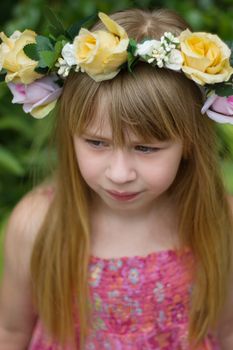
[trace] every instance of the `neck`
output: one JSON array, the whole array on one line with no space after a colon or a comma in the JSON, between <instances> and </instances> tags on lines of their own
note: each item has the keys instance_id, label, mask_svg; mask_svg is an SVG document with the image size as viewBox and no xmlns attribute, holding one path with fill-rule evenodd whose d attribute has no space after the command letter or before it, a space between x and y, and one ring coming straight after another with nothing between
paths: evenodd
<instances>
[{"instance_id":1,"label":"neck","mask_svg":"<svg viewBox=\"0 0 233 350\"><path fill-rule=\"evenodd\" d=\"M136 250L140 256L151 251L160 250L171 248L177 245L177 222L176 207L170 198L163 198L142 211L132 211L132 212L121 210L113 210L104 204L94 200L92 204L91 216L92 248L96 255L104 256L106 250L111 257L111 251L114 256L122 255L133 255Z\"/></svg>"},{"instance_id":2,"label":"neck","mask_svg":"<svg viewBox=\"0 0 233 350\"><path fill-rule=\"evenodd\" d=\"M167 195L163 195L158 198L153 202L146 205L142 208L141 207L137 208L133 207L129 208L123 206L118 208L113 208L108 205L101 200L98 196L94 195L92 197L91 212L96 216L102 216L106 218L110 218L124 222L128 222L126 221L132 222L132 220L139 221L147 221L151 216L157 221L161 216L165 215L169 211L173 211L176 206L172 198Z\"/></svg>"}]
</instances>

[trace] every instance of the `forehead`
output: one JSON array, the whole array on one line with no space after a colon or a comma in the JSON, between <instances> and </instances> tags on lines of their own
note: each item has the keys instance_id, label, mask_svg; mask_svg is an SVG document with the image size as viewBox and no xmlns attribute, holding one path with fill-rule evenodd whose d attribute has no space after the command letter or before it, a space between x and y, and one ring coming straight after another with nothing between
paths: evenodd
<instances>
[{"instance_id":1,"label":"forehead","mask_svg":"<svg viewBox=\"0 0 233 350\"><path fill-rule=\"evenodd\" d=\"M88 135L93 137L97 137L110 140L119 138L119 134L117 138L117 136L112 125L110 117L106 114L107 115L103 116L98 115L94 118L93 118L92 122L87 125L83 131L83 134ZM129 141L144 140L141 136L136 134L130 127L125 124L124 124L121 130L121 137L124 141Z\"/></svg>"},{"instance_id":2,"label":"forehead","mask_svg":"<svg viewBox=\"0 0 233 350\"><path fill-rule=\"evenodd\" d=\"M108 114L106 110L100 109L98 111L91 119L84 128L83 132L95 135L106 136L112 136L112 131L111 122Z\"/></svg>"},{"instance_id":3,"label":"forehead","mask_svg":"<svg viewBox=\"0 0 233 350\"><path fill-rule=\"evenodd\" d=\"M83 104L91 108L83 108L81 114L77 112L71 117L74 121L72 129L74 133L82 134L87 132L98 135L102 137L113 139L114 144L121 145L125 143L127 137L140 139L145 142L149 142L155 139L161 140L166 140L177 137L177 133L174 126L173 120L173 116L169 116L170 111L163 106L163 102L160 98L151 102L152 96L150 98L143 96L137 91L132 91L132 89L136 90L132 81L133 89L125 83L128 86L120 85L121 89L108 84L101 85L92 100L92 104Z\"/></svg>"}]
</instances>

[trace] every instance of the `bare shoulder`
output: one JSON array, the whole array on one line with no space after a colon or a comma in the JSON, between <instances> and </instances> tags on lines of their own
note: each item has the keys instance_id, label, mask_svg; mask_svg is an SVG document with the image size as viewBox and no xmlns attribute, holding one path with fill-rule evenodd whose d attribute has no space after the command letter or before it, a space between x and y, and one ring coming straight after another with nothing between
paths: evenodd
<instances>
[{"instance_id":1,"label":"bare shoulder","mask_svg":"<svg viewBox=\"0 0 233 350\"><path fill-rule=\"evenodd\" d=\"M53 195L53 186L47 186L41 185L25 195L19 202L14 209L10 217L8 225L9 227L13 226L14 228L17 227L17 230L22 229L28 231L30 228L30 232L34 232L37 231L43 221L46 214L50 205Z\"/></svg>"},{"instance_id":2,"label":"bare shoulder","mask_svg":"<svg viewBox=\"0 0 233 350\"><path fill-rule=\"evenodd\" d=\"M1 282L0 295L0 346L7 335L11 338L15 337L21 341L23 345L19 348L26 348L24 345L28 343L35 321L36 315L32 300L30 270L30 263L31 255L36 236L43 222L50 205L52 197L51 187L40 186L29 193L16 205L9 219L5 234L4 251L4 265L3 274Z\"/></svg>"},{"instance_id":3,"label":"bare shoulder","mask_svg":"<svg viewBox=\"0 0 233 350\"><path fill-rule=\"evenodd\" d=\"M12 212L9 219L6 230L4 248L7 261L18 263L24 269L28 263L35 239L43 222L49 208L53 194L53 187L49 186L40 186L35 189L24 196L16 206Z\"/></svg>"}]
</instances>

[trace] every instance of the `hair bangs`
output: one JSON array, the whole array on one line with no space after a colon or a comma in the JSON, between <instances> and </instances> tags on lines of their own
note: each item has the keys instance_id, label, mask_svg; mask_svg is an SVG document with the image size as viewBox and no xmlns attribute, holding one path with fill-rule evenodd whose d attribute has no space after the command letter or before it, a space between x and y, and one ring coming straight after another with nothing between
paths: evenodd
<instances>
[{"instance_id":1,"label":"hair bangs","mask_svg":"<svg viewBox=\"0 0 233 350\"><path fill-rule=\"evenodd\" d=\"M87 76L81 73L77 73L70 77L68 87L64 89L64 97L63 112L64 118L68 118L68 122L70 133L81 135L98 118L98 128L100 132L106 120L111 125L113 143L117 145L123 145L128 131L133 132L141 141L148 142L157 139L162 141L170 139L180 139L192 142L192 137L197 118L196 114L200 114L200 102L194 103L195 101L200 101L201 92L197 86L182 74L162 68L158 69L144 64L138 64L134 69L132 74L123 70L113 79L97 83ZM187 88L184 90L184 80Z\"/></svg>"}]
</instances>

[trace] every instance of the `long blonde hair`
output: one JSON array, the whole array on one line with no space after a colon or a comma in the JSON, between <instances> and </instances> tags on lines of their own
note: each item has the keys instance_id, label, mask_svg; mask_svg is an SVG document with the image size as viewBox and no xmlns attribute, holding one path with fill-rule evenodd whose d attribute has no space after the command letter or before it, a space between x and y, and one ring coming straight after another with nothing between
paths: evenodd
<instances>
[{"instance_id":1,"label":"long blonde hair","mask_svg":"<svg viewBox=\"0 0 233 350\"><path fill-rule=\"evenodd\" d=\"M65 84L57 120L56 131L58 154L58 167L56 175L56 193L34 247L31 263L32 278L36 305L41 318L50 333L62 343L75 340L75 323L78 319L79 334L79 348L82 349L91 319L91 312L88 282L88 268L90 252L90 234L89 215L90 191L80 174L73 146L72 135L81 133L95 116L103 98L108 101L107 108L113 132L114 143L124 143L122 131L126 126L145 139L156 137L162 140L170 138L183 140L184 155L176 178L169 191L179 205L179 227L180 243L190 246L197 261L194 289L191 302L189 333L190 339L197 343L201 341L208 331L215 326L226 297L227 282L231 261L231 233L232 225L225 192L219 171L219 167L213 122L200 114L202 103L202 91L182 74L169 70L153 68L147 64L141 63L136 66L133 75L123 70L112 80L96 83L85 74L77 73L71 74ZM175 13L169 10L146 11L133 9L116 13L111 17L124 27L130 37L140 40L145 37L158 38L167 30L177 34L187 28L187 24ZM100 22L94 28L101 28Z\"/></svg>"}]
</instances>

